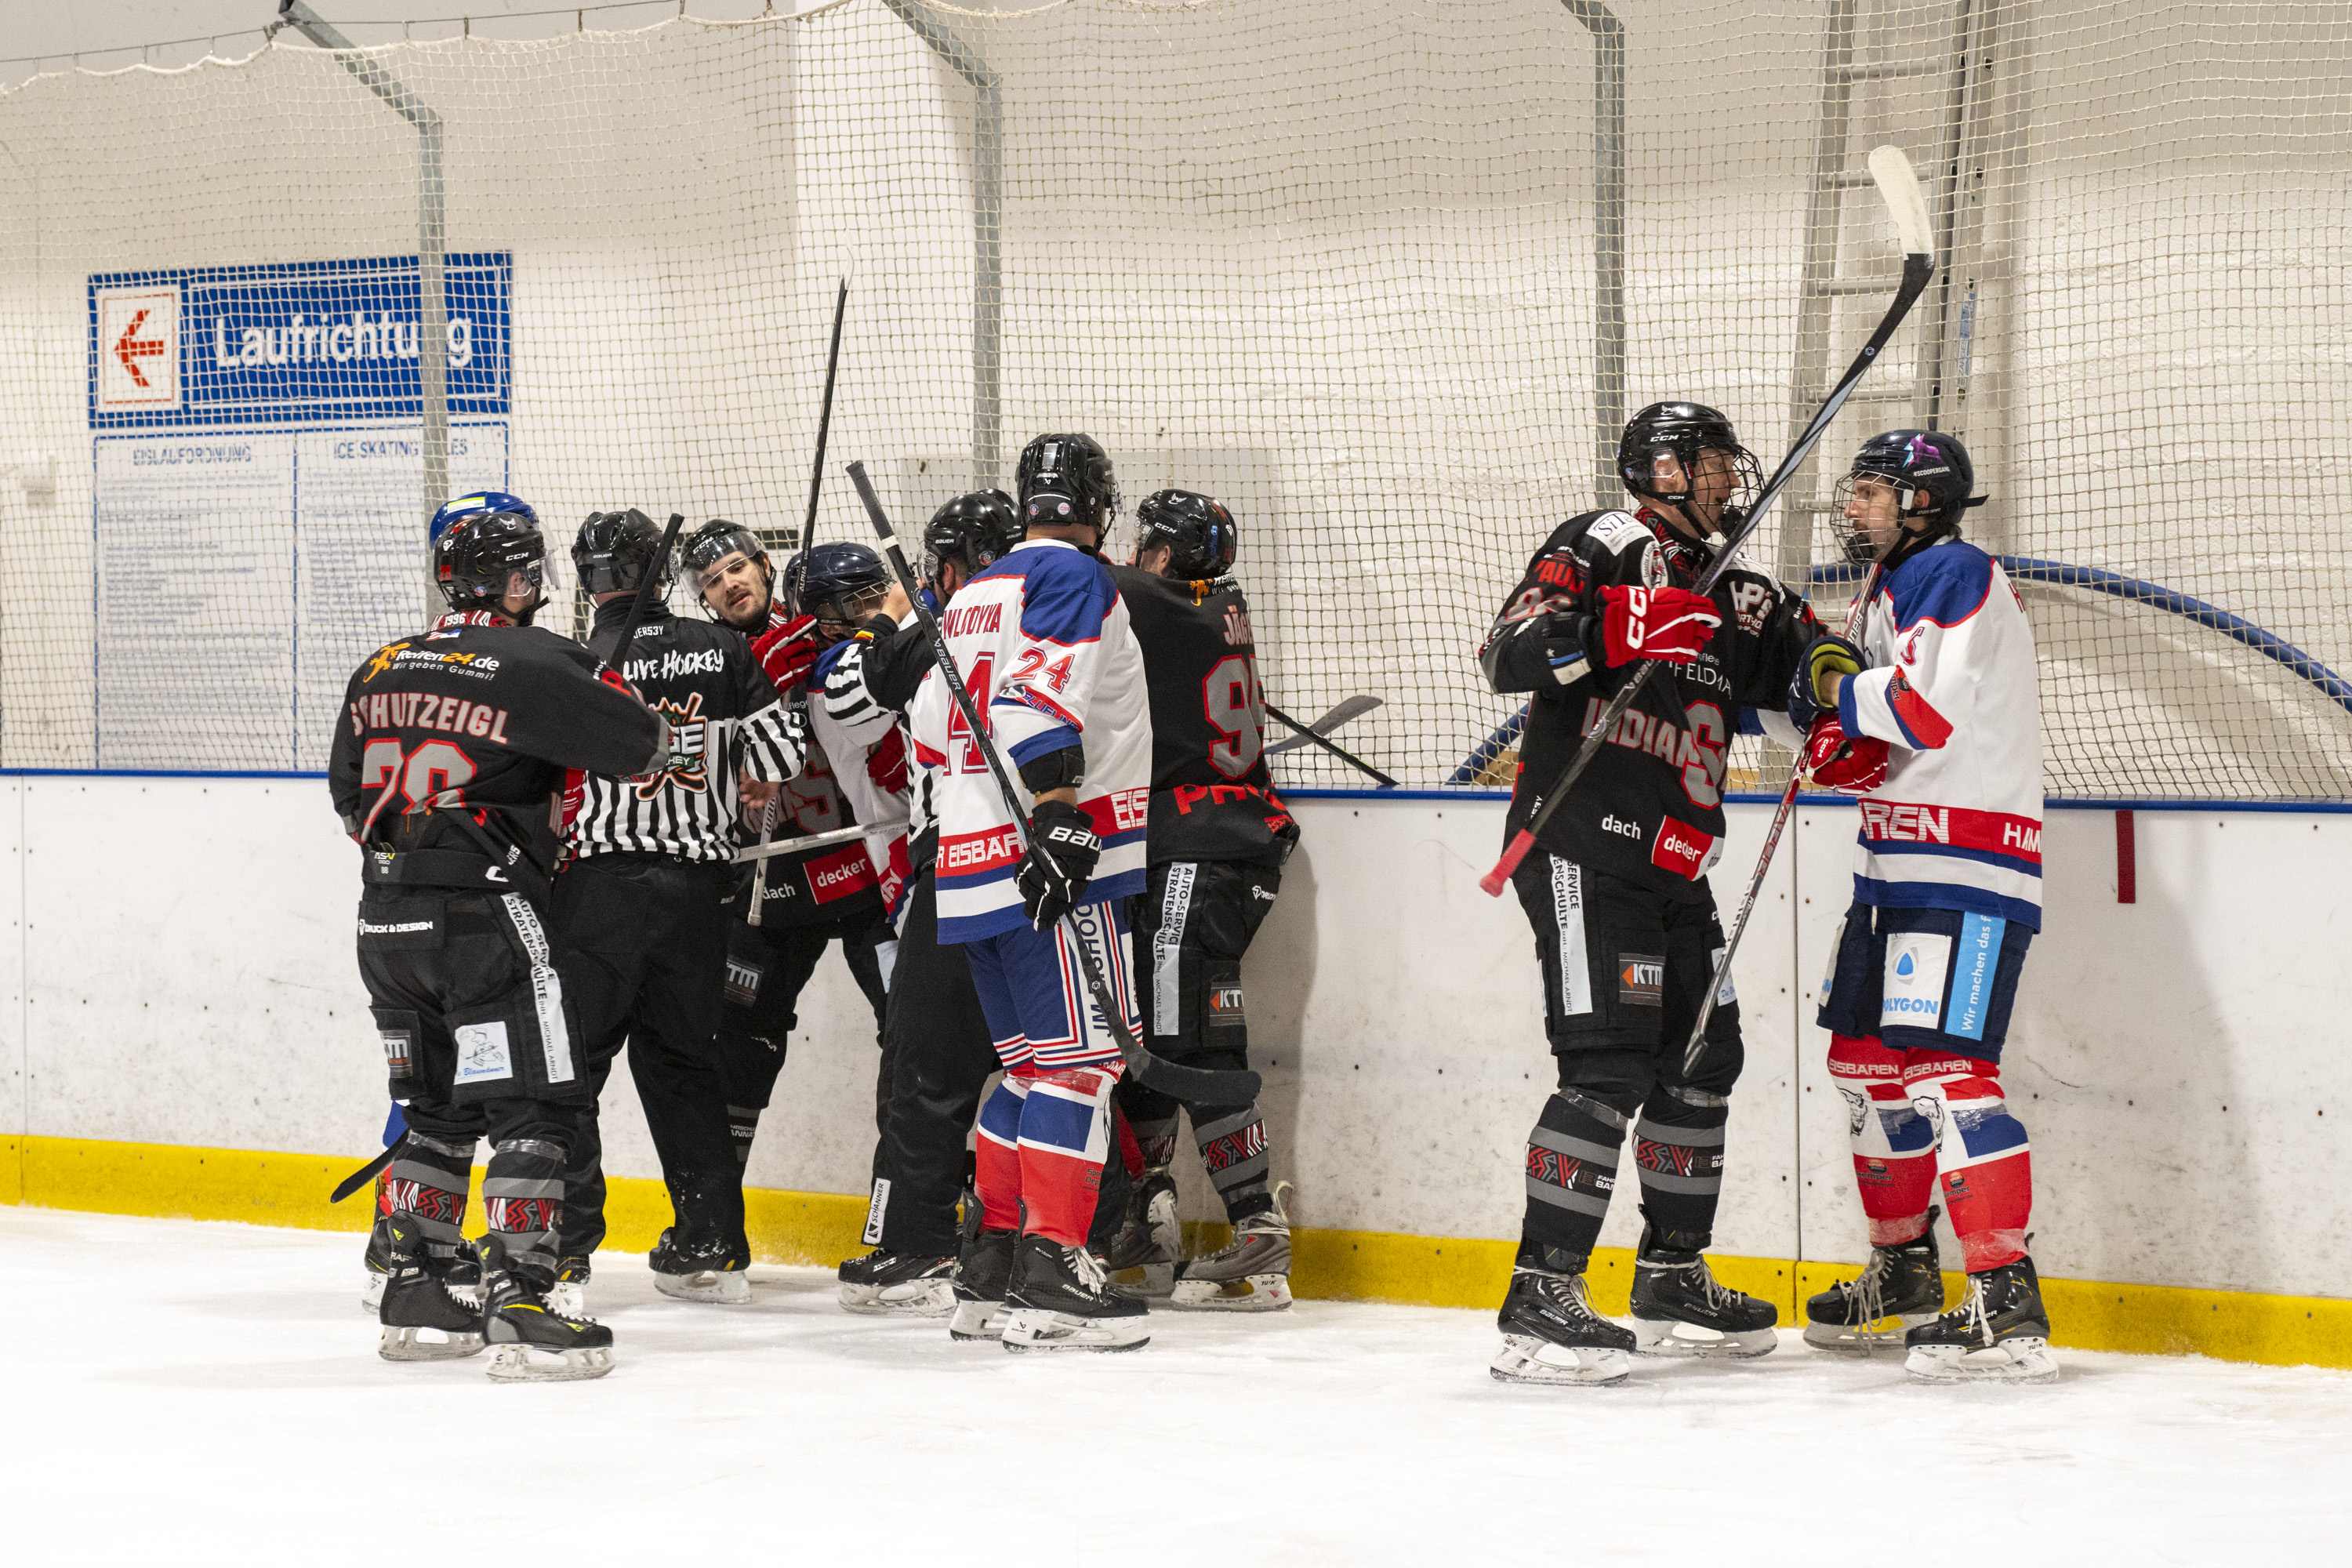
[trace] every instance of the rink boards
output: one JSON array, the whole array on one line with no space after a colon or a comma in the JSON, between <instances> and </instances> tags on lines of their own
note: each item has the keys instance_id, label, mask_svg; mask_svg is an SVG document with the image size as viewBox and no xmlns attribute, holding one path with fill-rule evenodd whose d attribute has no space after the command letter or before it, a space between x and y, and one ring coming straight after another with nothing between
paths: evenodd
<instances>
[{"instance_id":1,"label":"rink boards","mask_svg":"<svg viewBox=\"0 0 2352 1568\"><path fill-rule=\"evenodd\" d=\"M2011 1102L2033 1136L2036 1250L2066 1342L2352 1365L2343 1276L2352 1229L2326 1179L2352 1143L2341 1066L2344 925L2334 894L2352 870L2352 814L2179 809L2136 813L2135 902L2118 903L2115 812L2053 808L2044 836L2046 930L2029 960L2003 1070ZM328 1210L325 1189L380 1143L383 1080L349 943L357 868L316 778L0 776L0 898L16 940L0 943L0 1199L55 1206L358 1227L363 1199ZM1321 795L1295 802L1306 835L1244 972L1276 1176L1296 1182L1299 1291L1473 1305L1495 1300L1518 1222L1523 1138L1552 1082L1528 931L1515 901L1486 900L1475 884L1500 846L1500 798ZM1718 1247L1725 1277L1790 1305L1865 1251L1847 1159L1843 1104L1826 1078L1811 1002L1850 888L1853 808L1808 803L1784 843L1736 967L1748 1062L1734 1108ZM832 957L812 982L751 1167L754 1243L773 1261L830 1261L855 1250L872 1135L872 1018ZM609 1167L620 1178L657 1173L625 1073L606 1095ZM657 1184L615 1183L615 1246L645 1247L662 1223ZM1717 896L1738 898L1771 808L1736 805ZM1630 1246L1639 1220L1630 1201L1612 1213L1603 1244ZM1604 1252L1595 1279L1605 1303L1625 1263ZM1189 1171L1185 1213L1211 1213L1205 1183Z\"/></svg>"}]
</instances>

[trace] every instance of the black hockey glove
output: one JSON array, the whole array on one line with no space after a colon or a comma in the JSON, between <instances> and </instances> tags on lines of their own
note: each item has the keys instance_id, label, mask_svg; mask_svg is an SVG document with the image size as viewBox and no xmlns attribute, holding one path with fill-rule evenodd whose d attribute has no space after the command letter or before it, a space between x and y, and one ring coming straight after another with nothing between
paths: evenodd
<instances>
[{"instance_id":1,"label":"black hockey glove","mask_svg":"<svg viewBox=\"0 0 2352 1568\"><path fill-rule=\"evenodd\" d=\"M1856 676L1866 668L1866 658L1856 645L1842 636L1822 636L1806 647L1791 677L1787 707L1788 717L1800 731L1809 731L1817 718L1833 705L1822 700L1822 683L1831 675Z\"/></svg>"},{"instance_id":2,"label":"black hockey glove","mask_svg":"<svg viewBox=\"0 0 2352 1568\"><path fill-rule=\"evenodd\" d=\"M1016 885L1023 897L1024 912L1036 931L1045 931L1076 908L1084 898L1102 848L1088 815L1074 805L1053 800L1041 800L1033 814L1029 846L1016 875Z\"/></svg>"}]
</instances>

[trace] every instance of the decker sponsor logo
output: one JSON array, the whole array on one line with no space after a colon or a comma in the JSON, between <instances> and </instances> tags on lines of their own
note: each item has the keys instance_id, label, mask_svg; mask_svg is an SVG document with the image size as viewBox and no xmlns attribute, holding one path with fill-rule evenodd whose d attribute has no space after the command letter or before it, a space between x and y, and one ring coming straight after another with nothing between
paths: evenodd
<instances>
[{"instance_id":1,"label":"decker sponsor logo","mask_svg":"<svg viewBox=\"0 0 2352 1568\"><path fill-rule=\"evenodd\" d=\"M1663 823L1653 848L1653 864L1688 879L1696 879L1709 862L1709 852L1716 842L1713 837L1669 817Z\"/></svg>"}]
</instances>

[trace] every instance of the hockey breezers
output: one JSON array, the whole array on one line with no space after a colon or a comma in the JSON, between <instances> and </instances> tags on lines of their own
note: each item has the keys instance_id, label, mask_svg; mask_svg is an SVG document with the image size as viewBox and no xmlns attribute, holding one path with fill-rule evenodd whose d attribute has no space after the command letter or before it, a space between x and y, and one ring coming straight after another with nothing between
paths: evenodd
<instances>
[{"instance_id":1,"label":"hockey breezers","mask_svg":"<svg viewBox=\"0 0 2352 1568\"><path fill-rule=\"evenodd\" d=\"M1365 697L1349 698L1310 725L1300 722L1260 698L1265 711L1297 732L1290 738L1264 749L1267 754L1310 742L1374 779L1381 787L1395 787L1398 782L1327 739L1327 733L1354 717L1382 704L1381 699Z\"/></svg>"},{"instance_id":2,"label":"hockey breezers","mask_svg":"<svg viewBox=\"0 0 2352 1568\"><path fill-rule=\"evenodd\" d=\"M1078 931L1074 914L1063 917L1062 927L1076 953L1087 989L1136 1081L1181 1100L1215 1105L1242 1105L1255 1101L1263 1082L1255 1071L1202 1069L1171 1063L1149 1051L1130 1031L1097 960ZM924 603L901 545L861 462L852 461L845 468L877 530L886 555L921 622L937 668L989 768L1024 848L1030 837L1030 826L1000 752L959 672L935 616Z\"/></svg>"},{"instance_id":3,"label":"hockey breezers","mask_svg":"<svg viewBox=\"0 0 2352 1568\"><path fill-rule=\"evenodd\" d=\"M1748 888L1727 936L1726 943L1696 1016L1686 1047L1684 1069L1686 1078L1695 1071L1704 1043L1705 1034L1781 837L1805 774L1805 757L1801 752L1792 759L1790 780L1782 794ZM1843 632L1850 641L1861 626L1884 573L1881 563L1874 563L1849 610Z\"/></svg>"},{"instance_id":4,"label":"hockey breezers","mask_svg":"<svg viewBox=\"0 0 2352 1568\"><path fill-rule=\"evenodd\" d=\"M1936 250L1926 202L1907 158L1894 146L1882 146L1869 154L1869 170L1895 222L1905 254L1901 281L1893 302L1864 345L1773 473L1747 516L1717 550L1712 563L1696 583L1695 592L1708 594L1759 525L1778 495L1805 461L1933 277ZM1491 896L1498 897L1542 830L1657 667L1656 660L1639 663L1585 735L1578 752L1479 886Z\"/></svg>"}]
</instances>

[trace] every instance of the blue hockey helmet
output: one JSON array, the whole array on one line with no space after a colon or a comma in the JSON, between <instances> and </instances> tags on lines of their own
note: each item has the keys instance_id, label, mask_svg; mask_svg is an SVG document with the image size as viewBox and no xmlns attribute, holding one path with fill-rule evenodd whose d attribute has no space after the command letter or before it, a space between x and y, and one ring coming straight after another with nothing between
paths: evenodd
<instances>
[{"instance_id":1,"label":"blue hockey helmet","mask_svg":"<svg viewBox=\"0 0 2352 1568\"><path fill-rule=\"evenodd\" d=\"M428 572L446 603L454 610L489 609L512 616L526 626L549 597L550 580L544 542L534 510L519 499L502 492L486 492L453 500L436 511L428 550ZM519 574L533 594L530 604L518 613L504 605Z\"/></svg>"},{"instance_id":2,"label":"blue hockey helmet","mask_svg":"<svg viewBox=\"0 0 2352 1568\"><path fill-rule=\"evenodd\" d=\"M535 530L540 525L534 509L520 498L509 493L488 490L451 499L436 510L429 525L428 541L437 541L449 526L464 519L502 513L520 517Z\"/></svg>"},{"instance_id":3,"label":"blue hockey helmet","mask_svg":"<svg viewBox=\"0 0 2352 1568\"><path fill-rule=\"evenodd\" d=\"M814 616L822 634L833 639L851 635L887 592L892 575L875 549L861 543L840 542L819 544L793 558L784 572L786 603L793 613Z\"/></svg>"}]
</instances>

